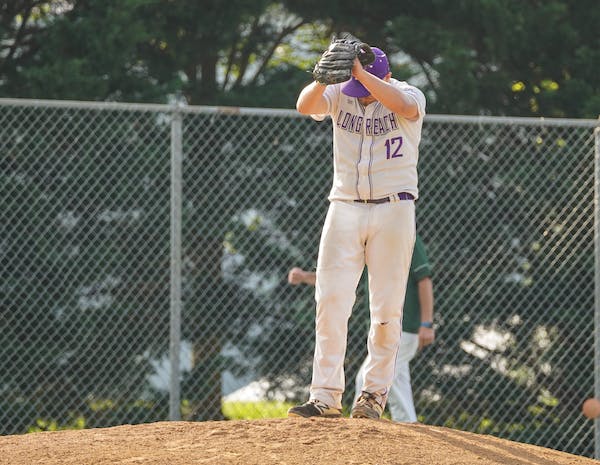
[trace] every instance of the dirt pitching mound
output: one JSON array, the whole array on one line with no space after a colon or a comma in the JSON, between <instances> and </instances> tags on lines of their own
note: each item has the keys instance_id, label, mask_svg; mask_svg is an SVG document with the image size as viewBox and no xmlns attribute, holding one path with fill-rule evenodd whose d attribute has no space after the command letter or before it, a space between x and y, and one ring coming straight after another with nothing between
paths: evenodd
<instances>
[{"instance_id":1,"label":"dirt pitching mound","mask_svg":"<svg viewBox=\"0 0 600 465\"><path fill-rule=\"evenodd\" d=\"M275 419L244 421L186 422L162 422L73 431L47 432L0 437L0 464L22 465L89 464L154 464L175 465L201 464L278 465L349 464L472 465L498 464L503 465L599 465L599 461L535 446L512 442L485 435L480 435L434 426L398 424L384 421L343 419Z\"/></svg>"}]
</instances>

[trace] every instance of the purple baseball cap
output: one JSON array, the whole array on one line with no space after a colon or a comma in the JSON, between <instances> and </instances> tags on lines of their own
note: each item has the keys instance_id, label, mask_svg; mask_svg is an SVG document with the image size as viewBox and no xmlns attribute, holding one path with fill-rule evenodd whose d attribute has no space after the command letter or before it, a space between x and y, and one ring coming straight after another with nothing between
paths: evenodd
<instances>
[{"instance_id":1,"label":"purple baseball cap","mask_svg":"<svg viewBox=\"0 0 600 465\"><path fill-rule=\"evenodd\" d=\"M390 66L386 54L380 49L372 46L371 49L375 55L375 61L369 65L368 65L363 68L370 73L382 79L390 72ZM341 90L343 94L353 97L361 98L362 97L366 97L370 95L370 93L356 78L352 77L349 81L342 85Z\"/></svg>"}]
</instances>

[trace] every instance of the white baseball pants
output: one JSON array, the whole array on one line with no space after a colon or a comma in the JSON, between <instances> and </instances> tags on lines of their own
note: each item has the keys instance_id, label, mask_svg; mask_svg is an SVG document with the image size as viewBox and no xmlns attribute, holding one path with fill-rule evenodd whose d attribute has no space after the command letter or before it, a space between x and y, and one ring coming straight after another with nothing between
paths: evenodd
<instances>
[{"instance_id":1,"label":"white baseball pants","mask_svg":"<svg viewBox=\"0 0 600 465\"><path fill-rule=\"evenodd\" d=\"M418 334L403 332L400 341L398 353L396 360L394 379L389 392L387 404L393 421L400 422L417 422L417 417L414 405L409 363L415 356L418 350L419 340ZM366 363L365 359L356 377L356 392L354 402L355 403L362 390L364 374Z\"/></svg>"},{"instance_id":2,"label":"white baseball pants","mask_svg":"<svg viewBox=\"0 0 600 465\"><path fill-rule=\"evenodd\" d=\"M340 408L345 385L344 362L346 352L348 321L355 301L356 289L366 263L368 270L371 323L367 343L368 354L365 369L363 390L386 397L393 380L396 356L400 339L402 311L415 238L415 207L412 199L380 204L370 204L341 201L331 201L321 235L316 274L316 337L310 398L319 400L333 407Z\"/></svg>"}]
</instances>

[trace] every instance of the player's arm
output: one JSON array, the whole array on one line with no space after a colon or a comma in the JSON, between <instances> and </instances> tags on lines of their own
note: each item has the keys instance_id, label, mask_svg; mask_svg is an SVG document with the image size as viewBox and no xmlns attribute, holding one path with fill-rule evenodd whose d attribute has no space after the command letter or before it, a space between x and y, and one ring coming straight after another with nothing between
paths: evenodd
<instances>
[{"instance_id":1,"label":"player's arm","mask_svg":"<svg viewBox=\"0 0 600 465\"><path fill-rule=\"evenodd\" d=\"M369 90L370 94L387 108L391 110L395 113L411 121L418 119L419 115L419 108L417 102L410 96L405 94L388 82L377 77L365 70L358 59L355 59L352 70L352 75L363 84L363 86Z\"/></svg>"},{"instance_id":2,"label":"player's arm","mask_svg":"<svg viewBox=\"0 0 600 465\"><path fill-rule=\"evenodd\" d=\"M425 277L417 282L421 323L429 324L433 322L433 310L434 306L433 285L431 277ZM419 348L424 347L434 342L435 338L435 329L424 326L420 326L419 331Z\"/></svg>"},{"instance_id":3,"label":"player's arm","mask_svg":"<svg viewBox=\"0 0 600 465\"><path fill-rule=\"evenodd\" d=\"M302 284L302 283L314 286L316 282L316 272L306 271L298 267L294 267L289 271L288 276L288 283L295 285Z\"/></svg>"},{"instance_id":4,"label":"player's arm","mask_svg":"<svg viewBox=\"0 0 600 465\"><path fill-rule=\"evenodd\" d=\"M328 103L324 95L325 90L327 86L314 81L312 83L303 88L297 100L296 107L299 113L307 115L316 114L325 114L328 110Z\"/></svg>"}]
</instances>

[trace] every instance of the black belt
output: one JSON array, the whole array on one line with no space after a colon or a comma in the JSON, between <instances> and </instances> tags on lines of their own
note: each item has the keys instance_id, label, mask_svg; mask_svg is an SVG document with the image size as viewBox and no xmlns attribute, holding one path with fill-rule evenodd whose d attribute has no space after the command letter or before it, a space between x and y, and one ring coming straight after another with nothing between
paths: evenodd
<instances>
[{"instance_id":1,"label":"black belt","mask_svg":"<svg viewBox=\"0 0 600 465\"><path fill-rule=\"evenodd\" d=\"M364 203L377 204L386 203L391 201L392 200L389 196L385 198L377 199L369 199L363 200L359 199L353 201L355 202ZM411 194L406 192L402 192L397 194L399 200L414 200L414 196Z\"/></svg>"}]
</instances>

